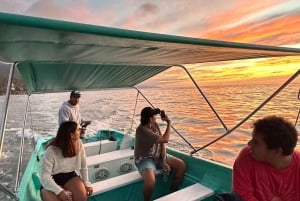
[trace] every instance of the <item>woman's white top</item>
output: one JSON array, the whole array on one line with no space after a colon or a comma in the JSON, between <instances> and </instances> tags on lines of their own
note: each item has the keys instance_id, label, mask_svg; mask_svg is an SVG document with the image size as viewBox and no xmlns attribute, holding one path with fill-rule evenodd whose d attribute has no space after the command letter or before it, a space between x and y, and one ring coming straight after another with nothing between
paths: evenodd
<instances>
[{"instance_id":1,"label":"woman's white top","mask_svg":"<svg viewBox=\"0 0 300 201\"><path fill-rule=\"evenodd\" d=\"M57 195L64 189L60 186L56 184L52 176L59 173L65 173L74 171L78 173L80 170L80 175L86 187L91 187L91 184L88 179L88 170L86 162L86 154L83 146L81 140L78 140L79 146L79 153L73 157L69 157L65 158L62 154L62 150L58 147L50 145L46 150L43 159L40 175L41 183L44 188L53 192Z\"/></svg>"}]
</instances>

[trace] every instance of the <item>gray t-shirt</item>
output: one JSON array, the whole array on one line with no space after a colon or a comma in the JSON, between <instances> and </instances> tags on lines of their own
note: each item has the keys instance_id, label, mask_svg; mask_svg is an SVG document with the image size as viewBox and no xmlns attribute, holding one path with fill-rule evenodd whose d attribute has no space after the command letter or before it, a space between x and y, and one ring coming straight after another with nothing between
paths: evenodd
<instances>
[{"instance_id":1,"label":"gray t-shirt","mask_svg":"<svg viewBox=\"0 0 300 201\"><path fill-rule=\"evenodd\" d=\"M72 105L67 101L65 102L64 102L59 111L59 122L58 120L59 126L62 122L69 121L74 121L79 124L82 122L80 111L79 105Z\"/></svg>"},{"instance_id":2,"label":"gray t-shirt","mask_svg":"<svg viewBox=\"0 0 300 201\"><path fill-rule=\"evenodd\" d=\"M151 128L148 127L144 125L139 125L136 130L135 141L135 150L134 152L135 158L142 157L151 157L154 159L158 159L161 155L161 146L158 142L157 144L156 141L160 134L159 127L157 123L154 123Z\"/></svg>"}]
</instances>

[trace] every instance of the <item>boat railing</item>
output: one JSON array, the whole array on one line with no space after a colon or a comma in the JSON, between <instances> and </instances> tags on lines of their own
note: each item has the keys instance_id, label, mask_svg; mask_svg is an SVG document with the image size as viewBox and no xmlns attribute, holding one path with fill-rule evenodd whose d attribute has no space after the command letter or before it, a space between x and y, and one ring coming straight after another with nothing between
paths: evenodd
<instances>
[{"instance_id":1,"label":"boat railing","mask_svg":"<svg viewBox=\"0 0 300 201\"><path fill-rule=\"evenodd\" d=\"M295 73L285 82L271 95L264 101L255 109L248 115L242 120L232 128L219 137L215 139L203 146L191 152L191 154L193 154L207 147L223 138L228 135L244 123L250 118L257 112L265 105L271 100L278 94L294 80L300 74L300 70L299 70ZM300 95L298 93L298 99ZM299 117L299 114L298 115Z\"/></svg>"},{"instance_id":2,"label":"boat railing","mask_svg":"<svg viewBox=\"0 0 300 201\"><path fill-rule=\"evenodd\" d=\"M198 84L192 76L190 72L188 70L184 65L177 65L177 66L182 68L187 74L193 83L196 88L197 88L199 92L202 96L208 105L215 115L222 125L227 132L228 129L224 122L221 118L217 111L216 110L210 102Z\"/></svg>"},{"instance_id":3,"label":"boat railing","mask_svg":"<svg viewBox=\"0 0 300 201\"><path fill-rule=\"evenodd\" d=\"M171 127L175 133L176 132L193 150L196 150L196 148L182 135L175 127L171 125ZM151 107L155 108L155 107L147 98L138 88L134 87L138 92L136 100L137 100L139 93L144 99L145 100L146 100Z\"/></svg>"},{"instance_id":4,"label":"boat railing","mask_svg":"<svg viewBox=\"0 0 300 201\"><path fill-rule=\"evenodd\" d=\"M4 140L5 130L7 119L8 105L11 93L11 89L13 80L14 73L16 66L17 63L12 63L10 69L9 76L7 84L7 88L4 103L4 107L3 105L4 110L2 114L1 124L0 131L0 159L2 154L2 149ZM1 183L0 185L0 191L1 191L14 200L19 200L16 195L16 194L12 192L4 186Z\"/></svg>"},{"instance_id":5,"label":"boat railing","mask_svg":"<svg viewBox=\"0 0 300 201\"><path fill-rule=\"evenodd\" d=\"M19 154L17 170L17 172L15 184L14 192L18 192L19 188L20 180L20 173L23 162L24 145L25 136L25 132L27 117L30 99L28 98L31 96L28 96L26 105L26 109L24 115L22 131L22 135L21 140Z\"/></svg>"},{"instance_id":6,"label":"boat railing","mask_svg":"<svg viewBox=\"0 0 300 201\"><path fill-rule=\"evenodd\" d=\"M14 72L16 67L16 63L12 63L11 66L8 80L6 93L4 103L3 109L4 107L4 109L1 121L0 134L0 157L1 159L3 143L4 142L5 128L7 120L8 106L9 101L10 97L12 84L13 80Z\"/></svg>"},{"instance_id":7,"label":"boat railing","mask_svg":"<svg viewBox=\"0 0 300 201\"><path fill-rule=\"evenodd\" d=\"M0 191L1 191L7 195L12 200L19 200L16 195L17 194L15 194L8 189L4 186L1 184L0 185Z\"/></svg>"},{"instance_id":8,"label":"boat railing","mask_svg":"<svg viewBox=\"0 0 300 201\"><path fill-rule=\"evenodd\" d=\"M210 102L203 91L202 90L189 71L188 70L184 65L176 65L174 66L181 67L186 72L189 78L190 78L194 85L197 89L208 105L215 115L222 125L227 132L228 130L228 129L224 122L216 110ZM180 136L185 142L186 143L193 149L192 153L195 152L193 153L197 152L197 149L181 134L175 127L171 125L172 130ZM138 88L134 87L138 92L136 100L135 110L136 108L138 95L141 94L143 97L148 103L148 104L154 108L154 106L146 97ZM135 116L135 112L134 110L134 114ZM134 115L133 118L131 119L134 119ZM132 124L133 126L133 123Z\"/></svg>"},{"instance_id":9,"label":"boat railing","mask_svg":"<svg viewBox=\"0 0 300 201\"><path fill-rule=\"evenodd\" d=\"M199 148L196 149L177 129L172 126L171 127L193 150L189 153L194 154L199 151L204 149L209 146L215 143L231 133L238 128L248 120L277 95L285 88L294 80L299 76L300 72L300 70L297 71L285 82L272 94L255 109L242 120L237 124L230 129L228 129L224 122L218 113L208 99L205 94L201 89L200 87L194 79L191 74L186 67L182 65L177 66L183 68L199 92L213 112L223 126L226 131L224 134L215 139ZM155 108L154 106L147 98L138 88L134 87L138 92L137 95L134 113L133 116L134 118L137 103L138 95L140 94L148 103L151 107ZM297 116L295 125L296 125L300 116L300 108ZM298 98L300 101L300 91L299 89Z\"/></svg>"},{"instance_id":10,"label":"boat railing","mask_svg":"<svg viewBox=\"0 0 300 201\"><path fill-rule=\"evenodd\" d=\"M295 127L297 125L299 118L300 114L300 110L299 108L298 114L295 121ZM300 90L299 88L298 96L298 100L300 100Z\"/></svg>"}]
</instances>

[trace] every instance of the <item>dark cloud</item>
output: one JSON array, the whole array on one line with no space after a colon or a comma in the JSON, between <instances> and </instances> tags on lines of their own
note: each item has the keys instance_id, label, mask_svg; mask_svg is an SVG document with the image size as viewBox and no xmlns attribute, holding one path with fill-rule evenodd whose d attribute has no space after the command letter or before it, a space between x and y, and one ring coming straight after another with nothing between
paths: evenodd
<instances>
[{"instance_id":1,"label":"dark cloud","mask_svg":"<svg viewBox=\"0 0 300 201\"><path fill-rule=\"evenodd\" d=\"M146 15L146 16L150 15L154 15L158 13L159 11L159 7L155 4L150 3L146 3L146 4L141 5L139 8L137 13L140 15Z\"/></svg>"}]
</instances>

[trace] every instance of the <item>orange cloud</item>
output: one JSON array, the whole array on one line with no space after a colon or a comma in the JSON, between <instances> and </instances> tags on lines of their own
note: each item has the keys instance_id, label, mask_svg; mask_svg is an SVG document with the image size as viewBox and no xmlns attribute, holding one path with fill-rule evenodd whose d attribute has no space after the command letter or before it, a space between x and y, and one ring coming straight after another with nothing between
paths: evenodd
<instances>
[{"instance_id":1,"label":"orange cloud","mask_svg":"<svg viewBox=\"0 0 300 201\"><path fill-rule=\"evenodd\" d=\"M280 15L274 12L274 18L270 13L270 16L263 16L265 17L258 16L255 18L254 14L261 12L272 3L272 5L277 2L269 1L265 1L258 4L245 5L236 3L236 7L222 14L211 20L211 24L209 29L207 29L208 31L201 35L202 37L212 39L241 42L260 44L273 45L279 46L284 45L291 45L296 44L300 42L300 14L290 14L288 13ZM239 24L237 19L242 19L246 16L251 14L253 19L252 19ZM241 0L239 3L243 3ZM244 9L237 9L242 8Z\"/></svg>"}]
</instances>

